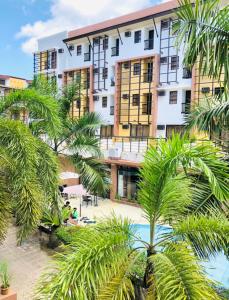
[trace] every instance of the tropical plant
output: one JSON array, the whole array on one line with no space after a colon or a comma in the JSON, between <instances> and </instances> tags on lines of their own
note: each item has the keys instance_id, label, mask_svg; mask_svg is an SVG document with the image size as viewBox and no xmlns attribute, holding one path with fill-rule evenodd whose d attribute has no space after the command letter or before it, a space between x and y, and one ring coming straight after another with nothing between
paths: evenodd
<instances>
[{"instance_id":1,"label":"tropical plant","mask_svg":"<svg viewBox=\"0 0 229 300\"><path fill-rule=\"evenodd\" d=\"M20 241L28 235L31 231L37 227L42 214L44 203L51 203L54 207L58 202L58 167L55 155L46 144L32 135L29 129L26 125L19 121L0 118L0 208L0 241L4 238L9 222L11 212L14 211L19 229L18 237Z\"/></svg>"},{"instance_id":2,"label":"tropical plant","mask_svg":"<svg viewBox=\"0 0 229 300\"><path fill-rule=\"evenodd\" d=\"M51 271L47 271L42 277L37 290L37 299L93 299L110 299L117 300L136 299L140 300L145 299L165 300L172 299L191 299L195 300L220 299L213 287L213 282L207 278L199 260L208 258L215 255L220 251L227 253L229 226L227 218L215 207L210 206L205 213L192 209L193 202L207 206L208 201L199 188L203 180L198 181L199 176L204 177L211 192L219 201L227 201L229 193L228 184L228 166L211 144L201 145L193 143L191 148L185 137L181 138L174 136L170 141L159 141L157 149L152 147L147 152L141 173L138 196L150 228L149 240L141 240L129 220L113 217L105 220L92 227L88 227L78 233L78 238L65 248L64 253L57 255ZM156 237L157 224L165 225L164 229ZM136 267L141 261L143 270L136 272Z\"/></svg>"},{"instance_id":3,"label":"tropical plant","mask_svg":"<svg viewBox=\"0 0 229 300\"><path fill-rule=\"evenodd\" d=\"M229 116L228 109L229 103L228 99L229 83L229 25L228 21L229 17L229 9L228 5L224 5L220 0L209 0L205 1L201 0L196 0L194 6L191 0L181 0L179 9L177 13L178 19L174 26L174 30L178 33L177 46L184 42L185 47L184 52L185 52L183 64L191 70L194 65L199 68L199 74L208 76L212 79L221 82L221 92L219 96L215 97L210 97L198 105L192 106L192 111L188 117L186 122L189 128L195 126L200 130L206 130L213 134L211 137L219 136L219 139L224 138L220 135L229 129L228 122Z\"/></svg>"},{"instance_id":4,"label":"tropical plant","mask_svg":"<svg viewBox=\"0 0 229 300\"><path fill-rule=\"evenodd\" d=\"M6 262L1 262L0 265L0 273L1 283L1 287L5 289L8 288L9 288L10 284L10 278L8 270L8 266Z\"/></svg>"}]
</instances>

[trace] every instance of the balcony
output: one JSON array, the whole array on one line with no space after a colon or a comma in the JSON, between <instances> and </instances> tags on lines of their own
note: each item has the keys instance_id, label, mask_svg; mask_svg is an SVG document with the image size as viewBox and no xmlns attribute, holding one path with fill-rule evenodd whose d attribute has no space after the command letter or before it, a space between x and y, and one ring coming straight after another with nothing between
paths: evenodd
<instances>
[{"instance_id":1,"label":"balcony","mask_svg":"<svg viewBox=\"0 0 229 300\"><path fill-rule=\"evenodd\" d=\"M192 78L192 74L191 70L187 68L183 68L183 79L188 79Z\"/></svg>"},{"instance_id":2,"label":"balcony","mask_svg":"<svg viewBox=\"0 0 229 300\"><path fill-rule=\"evenodd\" d=\"M119 48L117 47L112 47L111 50L111 56L119 56Z\"/></svg>"},{"instance_id":3,"label":"balcony","mask_svg":"<svg viewBox=\"0 0 229 300\"><path fill-rule=\"evenodd\" d=\"M148 39L144 41L144 50L149 50L154 48L154 40L152 39Z\"/></svg>"},{"instance_id":4,"label":"balcony","mask_svg":"<svg viewBox=\"0 0 229 300\"><path fill-rule=\"evenodd\" d=\"M91 60L91 56L89 51L88 53L84 53L84 61L90 61Z\"/></svg>"},{"instance_id":5,"label":"balcony","mask_svg":"<svg viewBox=\"0 0 229 300\"><path fill-rule=\"evenodd\" d=\"M182 103L182 107L181 112L183 114L188 114L190 111L190 104L188 103Z\"/></svg>"},{"instance_id":6,"label":"balcony","mask_svg":"<svg viewBox=\"0 0 229 300\"><path fill-rule=\"evenodd\" d=\"M147 72L143 74L143 81L146 83L152 82L152 72Z\"/></svg>"}]
</instances>

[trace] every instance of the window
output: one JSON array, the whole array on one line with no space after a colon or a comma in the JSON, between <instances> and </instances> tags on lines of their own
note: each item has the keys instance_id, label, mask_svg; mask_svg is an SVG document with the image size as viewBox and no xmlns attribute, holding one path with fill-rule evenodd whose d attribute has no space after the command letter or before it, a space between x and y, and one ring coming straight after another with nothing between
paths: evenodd
<instances>
[{"instance_id":1,"label":"window","mask_svg":"<svg viewBox=\"0 0 229 300\"><path fill-rule=\"evenodd\" d=\"M216 87L215 90L215 95L220 97L220 95L221 97L224 92L224 87Z\"/></svg>"},{"instance_id":2,"label":"window","mask_svg":"<svg viewBox=\"0 0 229 300\"><path fill-rule=\"evenodd\" d=\"M166 64L167 62L167 57L161 57L160 60L161 65L162 64Z\"/></svg>"},{"instance_id":3,"label":"window","mask_svg":"<svg viewBox=\"0 0 229 300\"><path fill-rule=\"evenodd\" d=\"M100 129L100 136L103 137L112 137L113 135L113 125L106 125L108 126L102 125Z\"/></svg>"},{"instance_id":4,"label":"window","mask_svg":"<svg viewBox=\"0 0 229 300\"><path fill-rule=\"evenodd\" d=\"M139 125L141 124L135 125L131 124L131 137L148 137L149 135L149 125Z\"/></svg>"},{"instance_id":5,"label":"window","mask_svg":"<svg viewBox=\"0 0 229 300\"><path fill-rule=\"evenodd\" d=\"M134 36L134 43L140 43L141 41L141 31L139 30L140 31L135 31Z\"/></svg>"},{"instance_id":6,"label":"window","mask_svg":"<svg viewBox=\"0 0 229 300\"><path fill-rule=\"evenodd\" d=\"M77 100L76 101L76 108L79 109L81 108L81 100L79 99Z\"/></svg>"},{"instance_id":7,"label":"window","mask_svg":"<svg viewBox=\"0 0 229 300\"><path fill-rule=\"evenodd\" d=\"M147 93L144 97L144 101L142 105L142 114L145 115L151 115L152 99L152 93Z\"/></svg>"},{"instance_id":8,"label":"window","mask_svg":"<svg viewBox=\"0 0 229 300\"><path fill-rule=\"evenodd\" d=\"M107 37L103 39L103 50L108 49L108 38Z\"/></svg>"},{"instance_id":9,"label":"window","mask_svg":"<svg viewBox=\"0 0 229 300\"><path fill-rule=\"evenodd\" d=\"M169 25L169 21L165 20L167 21L161 21L161 29L168 29Z\"/></svg>"},{"instance_id":10,"label":"window","mask_svg":"<svg viewBox=\"0 0 229 300\"><path fill-rule=\"evenodd\" d=\"M107 97L102 97L102 107L105 108L107 107Z\"/></svg>"},{"instance_id":11,"label":"window","mask_svg":"<svg viewBox=\"0 0 229 300\"><path fill-rule=\"evenodd\" d=\"M114 106L110 106L110 115L114 115Z\"/></svg>"},{"instance_id":12,"label":"window","mask_svg":"<svg viewBox=\"0 0 229 300\"><path fill-rule=\"evenodd\" d=\"M102 75L103 79L107 79L108 75L108 68L103 68L103 74Z\"/></svg>"},{"instance_id":13,"label":"window","mask_svg":"<svg viewBox=\"0 0 229 300\"><path fill-rule=\"evenodd\" d=\"M169 102L169 104L177 104L177 91L170 91Z\"/></svg>"},{"instance_id":14,"label":"window","mask_svg":"<svg viewBox=\"0 0 229 300\"><path fill-rule=\"evenodd\" d=\"M135 63L134 66L133 74L136 75L140 75L141 73L141 67L140 63Z\"/></svg>"},{"instance_id":15,"label":"window","mask_svg":"<svg viewBox=\"0 0 229 300\"><path fill-rule=\"evenodd\" d=\"M184 126L182 125L167 125L166 128L166 137L168 138L172 137L173 134L180 134L182 136L184 133Z\"/></svg>"},{"instance_id":16,"label":"window","mask_svg":"<svg viewBox=\"0 0 229 300\"><path fill-rule=\"evenodd\" d=\"M133 94L132 99L132 105L134 106L138 106L140 102L140 95L138 94Z\"/></svg>"},{"instance_id":17,"label":"window","mask_svg":"<svg viewBox=\"0 0 229 300\"><path fill-rule=\"evenodd\" d=\"M0 79L0 85L5 85L5 83L6 83L4 79Z\"/></svg>"},{"instance_id":18,"label":"window","mask_svg":"<svg viewBox=\"0 0 229 300\"><path fill-rule=\"evenodd\" d=\"M51 69L55 69L56 68L56 64L57 52L55 51L51 53Z\"/></svg>"},{"instance_id":19,"label":"window","mask_svg":"<svg viewBox=\"0 0 229 300\"><path fill-rule=\"evenodd\" d=\"M130 67L130 62L129 61L124 63L123 64L123 68L125 69L129 69Z\"/></svg>"},{"instance_id":20,"label":"window","mask_svg":"<svg viewBox=\"0 0 229 300\"><path fill-rule=\"evenodd\" d=\"M175 70L179 68L179 57L175 55L176 56L171 56L171 70Z\"/></svg>"},{"instance_id":21,"label":"window","mask_svg":"<svg viewBox=\"0 0 229 300\"><path fill-rule=\"evenodd\" d=\"M80 56L82 53L82 45L78 45L77 48L77 56Z\"/></svg>"}]
</instances>

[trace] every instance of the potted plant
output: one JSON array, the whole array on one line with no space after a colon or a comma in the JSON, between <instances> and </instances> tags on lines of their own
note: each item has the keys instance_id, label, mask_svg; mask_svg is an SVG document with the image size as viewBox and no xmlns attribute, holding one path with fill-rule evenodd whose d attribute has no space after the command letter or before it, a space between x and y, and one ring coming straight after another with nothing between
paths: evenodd
<instances>
[{"instance_id":1,"label":"potted plant","mask_svg":"<svg viewBox=\"0 0 229 300\"><path fill-rule=\"evenodd\" d=\"M1 286L1 294L3 295L7 295L9 291L9 285L10 287L9 281L10 277L9 279L8 267L6 262L4 262L0 264L0 270Z\"/></svg>"}]
</instances>

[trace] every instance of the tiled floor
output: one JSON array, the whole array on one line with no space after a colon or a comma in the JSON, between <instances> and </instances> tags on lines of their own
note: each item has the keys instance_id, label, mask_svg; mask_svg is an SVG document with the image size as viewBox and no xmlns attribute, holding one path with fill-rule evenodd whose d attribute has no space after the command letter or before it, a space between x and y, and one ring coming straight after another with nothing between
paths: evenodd
<instances>
[{"instance_id":1,"label":"tiled floor","mask_svg":"<svg viewBox=\"0 0 229 300\"><path fill-rule=\"evenodd\" d=\"M4 242L0 247L0 261L8 261L11 277L11 288L18 293L18 300L31 300L33 299L32 295L34 287L43 270L51 259L53 251L49 251L44 247L41 246L38 233L32 236L25 242L21 246L17 246L16 239L16 227L11 226L8 231L6 240ZM133 222L142 224L147 223L143 217L143 211L139 208L135 207L113 202L109 200L98 200L98 206L90 205L87 207L82 205L82 216L86 216L91 219L96 219L111 215L113 211L117 215L130 218ZM80 199L70 199L71 207L75 207L80 208Z\"/></svg>"},{"instance_id":2,"label":"tiled floor","mask_svg":"<svg viewBox=\"0 0 229 300\"><path fill-rule=\"evenodd\" d=\"M0 247L0 261L7 261L9 265L9 269L11 277L11 288L16 291L18 296L18 300L33 300L32 294L34 286L42 271L46 267L48 262L51 258L52 252L47 252L47 249L42 249L39 240L39 236L37 235L32 236L28 241L24 242L21 246L17 246L16 239L16 227L11 226L8 231L6 240L4 242Z\"/></svg>"}]
</instances>

